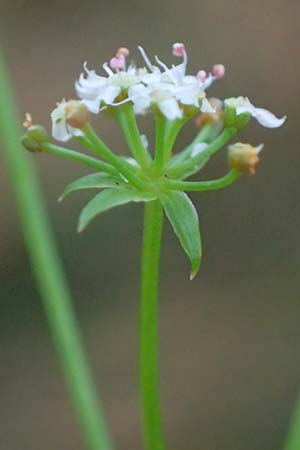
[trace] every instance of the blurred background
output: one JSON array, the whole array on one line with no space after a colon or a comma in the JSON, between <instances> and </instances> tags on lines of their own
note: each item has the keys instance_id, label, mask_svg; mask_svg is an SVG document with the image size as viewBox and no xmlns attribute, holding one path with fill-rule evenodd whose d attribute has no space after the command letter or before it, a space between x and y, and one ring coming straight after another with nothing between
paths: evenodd
<instances>
[{"instance_id":1,"label":"blurred background","mask_svg":"<svg viewBox=\"0 0 300 450\"><path fill-rule=\"evenodd\" d=\"M189 52L189 69L191 73L216 63L224 63L227 69L226 79L210 88L209 95L224 97L246 95L258 106L268 108L279 116L288 114L288 121L281 129L266 130L253 121L238 139L254 144L265 143L261 166L256 177L245 177L224 191L191 194L200 215L204 251L203 264L198 277L191 283L188 277L189 264L169 226L164 229L160 293L161 389L169 450L280 450L300 384L300 377L299 198L299 27L300 5L298 0L254 0L250 2L211 0L172 1L102 0L73 1L1 0L0 9L2 39L20 112L30 111L35 121L50 127L49 113L60 99L74 97L73 85L86 59L92 68L99 68L121 46L129 46L133 58L140 61L136 46L143 45L150 55L157 53L168 64L172 62L171 45L177 41L185 42ZM91 194L76 193L60 205L56 200L67 183L88 171L74 163L43 154L36 161L47 204L73 294L76 310L117 450L141 450L137 368L140 248L142 224L142 207L138 205L120 207L97 218L80 237L75 233L78 214ZM44 315L31 273L5 168L1 163L0 280L1 285L0 348L1 373L0 450L45 450L62 449L83 450L76 422L57 362ZM105 117L98 117L96 122L100 135L117 153L126 154L127 150L119 129ZM225 152L220 152L197 179L221 176L226 170ZM180 149L197 131L192 123L181 134L176 147ZM141 128L151 138L153 130L150 118L141 120Z\"/></svg>"}]
</instances>

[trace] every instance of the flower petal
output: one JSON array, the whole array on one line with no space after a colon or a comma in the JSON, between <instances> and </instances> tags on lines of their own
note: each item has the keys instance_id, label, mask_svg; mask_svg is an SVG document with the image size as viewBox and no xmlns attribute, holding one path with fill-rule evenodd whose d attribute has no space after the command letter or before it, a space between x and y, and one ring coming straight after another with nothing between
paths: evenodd
<instances>
[{"instance_id":1,"label":"flower petal","mask_svg":"<svg viewBox=\"0 0 300 450\"><path fill-rule=\"evenodd\" d=\"M170 120L174 120L180 118L182 118L183 114L182 110L180 109L178 104L176 100L173 98L169 98L164 100L157 103L157 105L161 112Z\"/></svg>"},{"instance_id":2,"label":"flower petal","mask_svg":"<svg viewBox=\"0 0 300 450\"><path fill-rule=\"evenodd\" d=\"M267 110L262 108L255 108L255 111L253 115L259 123L265 127L272 128L276 128L282 126L285 121L287 117L288 116L284 116L280 118L276 117L274 114Z\"/></svg>"}]
</instances>

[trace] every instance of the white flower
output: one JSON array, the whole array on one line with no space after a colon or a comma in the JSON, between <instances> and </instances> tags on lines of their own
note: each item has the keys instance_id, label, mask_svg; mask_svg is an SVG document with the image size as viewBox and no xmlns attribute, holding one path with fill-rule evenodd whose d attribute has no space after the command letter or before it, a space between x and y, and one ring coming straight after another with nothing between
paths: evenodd
<instances>
[{"instance_id":1,"label":"white flower","mask_svg":"<svg viewBox=\"0 0 300 450\"><path fill-rule=\"evenodd\" d=\"M128 89L128 97L133 103L136 114L145 114L148 110L152 104L155 104L162 113L166 117L170 120L182 118L183 113L168 86L167 86L162 83L152 84L146 86L139 84Z\"/></svg>"},{"instance_id":2,"label":"white flower","mask_svg":"<svg viewBox=\"0 0 300 450\"><path fill-rule=\"evenodd\" d=\"M117 85L117 83L111 85L108 81L109 79L105 77L97 75L94 70L89 70L87 67L86 62L84 65L84 69L87 75L86 78L83 72L80 76L79 79L75 84L76 91L79 98L81 98L89 110L91 112L96 114L99 113L101 104L102 102L106 104L111 104L121 92L121 87ZM112 75L115 74L111 71Z\"/></svg>"},{"instance_id":3,"label":"white flower","mask_svg":"<svg viewBox=\"0 0 300 450\"><path fill-rule=\"evenodd\" d=\"M66 108L67 102L63 99L61 103L57 103L57 107L53 110L51 114L52 124L52 136L56 139L60 141L65 142L74 136L82 136L83 132L80 129L72 127L67 123Z\"/></svg>"},{"instance_id":4,"label":"white flower","mask_svg":"<svg viewBox=\"0 0 300 450\"><path fill-rule=\"evenodd\" d=\"M129 90L128 95L134 104L135 112L138 114L146 112L150 105L156 104L160 111L170 120L178 119L183 117L183 111L180 105L194 106L204 112L214 112L214 110L205 97L202 81L191 75L186 75L187 59L187 54L184 45L180 43L176 43L173 47L173 55L184 58L181 64L169 68L155 56L157 64L164 70L162 72L158 67L153 65L142 47L138 47L147 66L150 71L141 77L142 84L134 86Z\"/></svg>"},{"instance_id":5,"label":"white flower","mask_svg":"<svg viewBox=\"0 0 300 450\"><path fill-rule=\"evenodd\" d=\"M287 116L284 116L281 118L276 117L274 114L267 110L262 108L257 108L250 102L248 98L240 97L235 98L229 98L224 101L225 104L235 109L237 115L245 113L249 114L253 117L262 125L269 128L273 128L280 127L285 121Z\"/></svg>"}]
</instances>

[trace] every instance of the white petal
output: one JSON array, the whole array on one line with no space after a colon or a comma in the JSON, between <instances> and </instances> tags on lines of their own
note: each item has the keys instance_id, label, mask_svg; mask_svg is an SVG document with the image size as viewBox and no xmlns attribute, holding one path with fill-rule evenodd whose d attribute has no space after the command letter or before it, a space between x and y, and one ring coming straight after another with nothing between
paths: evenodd
<instances>
[{"instance_id":1,"label":"white petal","mask_svg":"<svg viewBox=\"0 0 300 450\"><path fill-rule=\"evenodd\" d=\"M199 106L199 92L197 86L195 89L195 86L191 85L192 86L187 86L177 87L174 92L175 92L176 98L182 103L186 105L193 105L197 107Z\"/></svg>"},{"instance_id":2,"label":"white petal","mask_svg":"<svg viewBox=\"0 0 300 450\"><path fill-rule=\"evenodd\" d=\"M260 124L266 127L271 128L276 128L282 126L285 121L287 116L284 116L281 118L276 117L274 114L269 111L265 109L259 108L255 108L255 111L253 115Z\"/></svg>"},{"instance_id":3,"label":"white petal","mask_svg":"<svg viewBox=\"0 0 300 450\"><path fill-rule=\"evenodd\" d=\"M111 104L121 92L121 88L118 86L108 86L105 90L102 95L102 100L107 104Z\"/></svg>"},{"instance_id":4,"label":"white petal","mask_svg":"<svg viewBox=\"0 0 300 450\"><path fill-rule=\"evenodd\" d=\"M182 118L183 113L181 109L180 109L176 100L172 98L170 98L157 103L157 105L162 113L170 120L174 120L178 118Z\"/></svg>"},{"instance_id":5,"label":"white petal","mask_svg":"<svg viewBox=\"0 0 300 450\"><path fill-rule=\"evenodd\" d=\"M57 104L57 107L51 112L52 126L52 136L56 139L60 141L65 142L69 140L72 136L70 132L68 131L65 114L65 104L66 104L65 100L62 100L62 102Z\"/></svg>"},{"instance_id":6,"label":"white petal","mask_svg":"<svg viewBox=\"0 0 300 450\"><path fill-rule=\"evenodd\" d=\"M100 110L100 103L101 99L99 97L92 100L84 99L82 100L83 102L86 106L89 111L94 114L98 114Z\"/></svg>"},{"instance_id":7,"label":"white petal","mask_svg":"<svg viewBox=\"0 0 300 450\"><path fill-rule=\"evenodd\" d=\"M79 137L80 136L84 136L84 134L82 130L77 128L72 127L68 125L67 126L68 130L71 135L71 136L75 136Z\"/></svg>"},{"instance_id":8,"label":"white petal","mask_svg":"<svg viewBox=\"0 0 300 450\"><path fill-rule=\"evenodd\" d=\"M68 141L72 136L72 135L68 130L66 124L67 123L63 120L59 121L61 122L53 122L52 125L52 135L55 139L59 141L64 142Z\"/></svg>"},{"instance_id":9,"label":"white petal","mask_svg":"<svg viewBox=\"0 0 300 450\"><path fill-rule=\"evenodd\" d=\"M133 86L128 90L128 97L133 101L134 105L134 109L136 114L144 114L150 106L151 105L151 101L148 88L140 84L139 85Z\"/></svg>"}]
</instances>

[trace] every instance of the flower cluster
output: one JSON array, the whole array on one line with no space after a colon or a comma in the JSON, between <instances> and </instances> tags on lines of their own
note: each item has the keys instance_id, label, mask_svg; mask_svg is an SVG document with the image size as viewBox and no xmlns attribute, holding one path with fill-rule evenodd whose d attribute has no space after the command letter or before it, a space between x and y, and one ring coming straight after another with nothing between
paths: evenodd
<instances>
[{"instance_id":1,"label":"flower cluster","mask_svg":"<svg viewBox=\"0 0 300 450\"><path fill-rule=\"evenodd\" d=\"M225 66L216 63L208 73L202 67L193 75L187 73L188 58L184 44L177 43L173 45L173 56L180 59L179 64L169 67L156 56L152 62L142 47L138 47L144 64L140 67L132 63L127 64L129 50L124 47L119 48L114 56L102 66L106 75L100 75L84 65L84 71L74 85L79 99L67 101L62 100L52 112L52 136L63 143L73 137L83 146L97 155L98 159L51 143L45 129L39 125L34 125L29 114L24 124L28 128L23 140L24 147L33 152L47 152L80 162L98 171L75 181L68 186L63 196L76 190L94 188L102 190L85 207L80 215L79 226L80 232L97 215L113 207L130 202L146 202L157 200L162 206L192 264L192 277L198 271L201 257L201 242L197 215L193 205L185 193L189 191L202 191L222 188L232 183L242 174L254 175L262 147L238 142L229 146L228 158L229 172L219 179L208 181L184 181L195 174L245 126L252 116L264 127L275 128L281 126L287 117L279 118L266 109L255 107L247 97L228 98L224 100L207 98L206 91L214 81L222 79L225 74ZM89 122L89 113L96 114L107 113L117 121L121 128L131 153L131 157L122 157L113 152L96 133ZM200 130L192 142L174 156L172 152L175 139L183 126L191 117L197 117L196 122ZM155 149L151 149L145 136L141 134L135 116L151 112L155 119Z\"/></svg>"}]
</instances>

